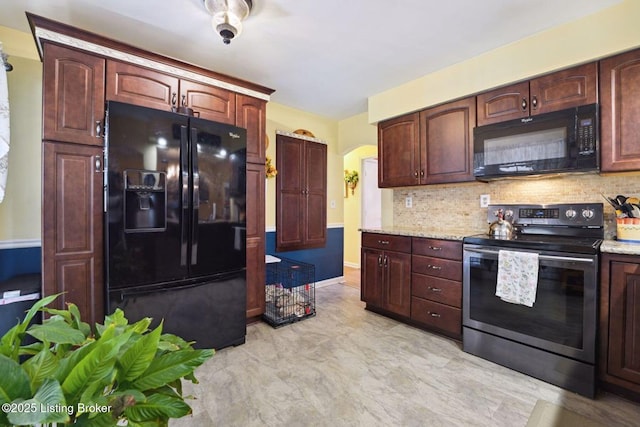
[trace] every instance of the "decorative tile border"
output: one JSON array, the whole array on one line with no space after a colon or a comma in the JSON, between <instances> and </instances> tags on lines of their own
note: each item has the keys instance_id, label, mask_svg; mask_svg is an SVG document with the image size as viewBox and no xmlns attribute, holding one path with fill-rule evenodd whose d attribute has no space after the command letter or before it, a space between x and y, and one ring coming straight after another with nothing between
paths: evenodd
<instances>
[{"instance_id":1,"label":"decorative tile border","mask_svg":"<svg viewBox=\"0 0 640 427\"><path fill-rule=\"evenodd\" d=\"M270 100L270 96L266 94L195 73L159 62L148 59L86 41L76 38L38 27L35 31L36 38L53 41L61 44L115 59L142 66L180 77L185 78L256 98L268 101ZM38 47L42 52L42 46Z\"/></svg>"}]
</instances>

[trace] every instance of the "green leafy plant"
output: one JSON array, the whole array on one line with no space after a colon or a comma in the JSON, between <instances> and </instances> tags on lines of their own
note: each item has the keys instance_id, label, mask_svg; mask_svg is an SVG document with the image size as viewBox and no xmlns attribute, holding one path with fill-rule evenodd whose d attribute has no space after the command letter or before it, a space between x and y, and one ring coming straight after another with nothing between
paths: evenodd
<instances>
[{"instance_id":1,"label":"green leafy plant","mask_svg":"<svg viewBox=\"0 0 640 427\"><path fill-rule=\"evenodd\" d=\"M359 175L357 170L354 170L350 172L347 168L344 172L345 173L344 178L345 184L349 190L350 188L352 193L354 195L354 191L359 181Z\"/></svg>"},{"instance_id":2,"label":"green leafy plant","mask_svg":"<svg viewBox=\"0 0 640 427\"><path fill-rule=\"evenodd\" d=\"M168 426L169 418L180 418L192 412L182 393L182 378L197 383L193 371L212 356L215 351L194 349L191 344L172 334L162 334L162 323L153 330L148 329L152 319L146 318L130 324L120 309L105 318L104 324L96 324L94 334L88 324L82 321L78 307L70 303L67 310L46 308L58 295L52 295L39 300L27 313L24 320L8 331L0 340L0 425L30 425L56 423L63 425L102 427L128 424L132 427ZM29 325L39 309L51 315L41 324ZM35 343L22 345L27 334L35 338Z\"/></svg>"}]
</instances>

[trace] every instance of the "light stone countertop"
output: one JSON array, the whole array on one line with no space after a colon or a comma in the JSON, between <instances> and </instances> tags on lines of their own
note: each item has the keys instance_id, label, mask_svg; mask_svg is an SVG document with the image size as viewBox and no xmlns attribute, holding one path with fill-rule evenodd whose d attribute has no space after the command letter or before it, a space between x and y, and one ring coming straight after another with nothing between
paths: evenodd
<instances>
[{"instance_id":1,"label":"light stone countertop","mask_svg":"<svg viewBox=\"0 0 640 427\"><path fill-rule=\"evenodd\" d=\"M482 234L484 231L460 228L461 229L451 229L407 227L390 227L378 229L360 229L361 232L396 235L412 237L418 237L462 241L464 237ZM604 253L610 253L632 255L640 255L640 243L623 242L611 239L604 239L600 251Z\"/></svg>"},{"instance_id":2,"label":"light stone countertop","mask_svg":"<svg viewBox=\"0 0 640 427\"><path fill-rule=\"evenodd\" d=\"M360 229L361 232L396 235L415 237L431 238L435 239L452 240L462 241L464 237L465 237L484 233L480 230L462 229L443 228L411 227L387 227L389 228L373 229Z\"/></svg>"},{"instance_id":3,"label":"light stone countertop","mask_svg":"<svg viewBox=\"0 0 640 427\"><path fill-rule=\"evenodd\" d=\"M640 242L638 243L627 242L608 239L605 239L600 247L600 251L604 253L624 254L629 255L640 255Z\"/></svg>"}]
</instances>

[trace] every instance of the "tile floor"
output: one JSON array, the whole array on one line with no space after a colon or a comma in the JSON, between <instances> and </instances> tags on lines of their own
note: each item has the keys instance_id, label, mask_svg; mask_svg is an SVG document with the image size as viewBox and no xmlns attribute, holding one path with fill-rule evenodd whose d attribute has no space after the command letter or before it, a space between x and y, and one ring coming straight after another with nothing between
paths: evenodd
<instances>
[{"instance_id":1,"label":"tile floor","mask_svg":"<svg viewBox=\"0 0 640 427\"><path fill-rule=\"evenodd\" d=\"M538 398L557 404L608 426L640 426L640 406L607 393L600 393L595 401L588 399L463 352L459 343L406 325L365 310L357 288L337 284L317 289L317 316L275 329L262 322L248 326L246 343L238 347L223 349L195 372L201 384L185 384L185 393L194 395L198 400L190 401L194 415L170 422L172 426L484 426L524 427Z\"/></svg>"}]
</instances>

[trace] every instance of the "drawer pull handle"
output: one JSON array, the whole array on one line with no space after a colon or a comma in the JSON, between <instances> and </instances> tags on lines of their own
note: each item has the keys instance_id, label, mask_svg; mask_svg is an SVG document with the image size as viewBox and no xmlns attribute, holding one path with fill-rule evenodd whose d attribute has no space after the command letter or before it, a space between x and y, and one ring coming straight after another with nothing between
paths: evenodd
<instances>
[{"instance_id":1,"label":"drawer pull handle","mask_svg":"<svg viewBox=\"0 0 640 427\"><path fill-rule=\"evenodd\" d=\"M438 288L430 286L429 285L428 289L433 292L442 292L442 289L440 288Z\"/></svg>"},{"instance_id":2,"label":"drawer pull handle","mask_svg":"<svg viewBox=\"0 0 640 427\"><path fill-rule=\"evenodd\" d=\"M384 240L378 240L378 243L383 245L387 245L391 242Z\"/></svg>"},{"instance_id":3,"label":"drawer pull handle","mask_svg":"<svg viewBox=\"0 0 640 427\"><path fill-rule=\"evenodd\" d=\"M442 267L440 266L428 265L427 268L434 270L442 270Z\"/></svg>"},{"instance_id":4,"label":"drawer pull handle","mask_svg":"<svg viewBox=\"0 0 640 427\"><path fill-rule=\"evenodd\" d=\"M436 318L440 318L441 316L440 314L428 311L427 313L432 317Z\"/></svg>"},{"instance_id":5,"label":"drawer pull handle","mask_svg":"<svg viewBox=\"0 0 640 427\"><path fill-rule=\"evenodd\" d=\"M429 250L430 249L434 251L441 251L442 249L441 247L429 246Z\"/></svg>"}]
</instances>

